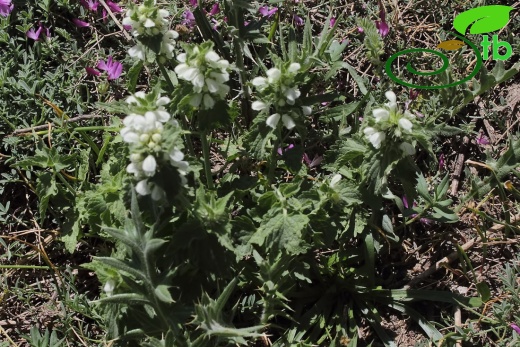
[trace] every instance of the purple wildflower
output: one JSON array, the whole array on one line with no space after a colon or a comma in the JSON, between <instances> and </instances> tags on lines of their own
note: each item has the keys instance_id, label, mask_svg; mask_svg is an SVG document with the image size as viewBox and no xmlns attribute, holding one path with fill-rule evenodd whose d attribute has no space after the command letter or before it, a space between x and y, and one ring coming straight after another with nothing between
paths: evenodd
<instances>
[{"instance_id":1,"label":"purple wildflower","mask_svg":"<svg viewBox=\"0 0 520 347\"><path fill-rule=\"evenodd\" d=\"M190 0L190 2L191 6L197 7L196 6L198 5L198 1L196 0Z\"/></svg>"},{"instance_id":2,"label":"purple wildflower","mask_svg":"<svg viewBox=\"0 0 520 347\"><path fill-rule=\"evenodd\" d=\"M34 28L32 28L28 31L26 32L26 36L36 41L40 40L40 38L42 31L45 33L46 37L50 37L50 33L48 28L44 27L40 22L37 30L35 32Z\"/></svg>"},{"instance_id":3,"label":"purple wildflower","mask_svg":"<svg viewBox=\"0 0 520 347\"><path fill-rule=\"evenodd\" d=\"M477 144L482 145L489 145L490 143L488 137L481 133L477 139L476 140Z\"/></svg>"},{"instance_id":4,"label":"purple wildflower","mask_svg":"<svg viewBox=\"0 0 520 347\"><path fill-rule=\"evenodd\" d=\"M116 3L112 1L108 0L106 2L106 3L108 7L109 7L112 12L117 13L123 12L122 8Z\"/></svg>"},{"instance_id":5,"label":"purple wildflower","mask_svg":"<svg viewBox=\"0 0 520 347\"><path fill-rule=\"evenodd\" d=\"M6 17L10 14L14 7L14 6L11 1L12 0L0 0L0 15L4 17Z\"/></svg>"},{"instance_id":6,"label":"purple wildflower","mask_svg":"<svg viewBox=\"0 0 520 347\"><path fill-rule=\"evenodd\" d=\"M212 7L209 13L210 16L214 16L219 13L220 13L219 3L215 3Z\"/></svg>"},{"instance_id":7,"label":"purple wildflower","mask_svg":"<svg viewBox=\"0 0 520 347\"><path fill-rule=\"evenodd\" d=\"M336 18L334 17L333 16L330 20L330 27L333 27L334 26L336 22Z\"/></svg>"},{"instance_id":8,"label":"purple wildflower","mask_svg":"<svg viewBox=\"0 0 520 347\"><path fill-rule=\"evenodd\" d=\"M291 149L294 148L294 144L291 144L283 150L283 152L287 152L286 151ZM277 153L280 155L282 155L282 148L278 148Z\"/></svg>"},{"instance_id":9,"label":"purple wildflower","mask_svg":"<svg viewBox=\"0 0 520 347\"><path fill-rule=\"evenodd\" d=\"M100 76L100 72L93 68L89 67L85 67L85 71L86 69L87 74L96 76Z\"/></svg>"},{"instance_id":10,"label":"purple wildflower","mask_svg":"<svg viewBox=\"0 0 520 347\"><path fill-rule=\"evenodd\" d=\"M122 64L116 61L112 60L112 57L108 57L108 58L106 62L102 60L99 61L97 67L99 70L106 71L108 74L108 80L113 80L119 78L122 72L122 68L123 68Z\"/></svg>"},{"instance_id":11,"label":"purple wildflower","mask_svg":"<svg viewBox=\"0 0 520 347\"><path fill-rule=\"evenodd\" d=\"M378 1L380 10L379 16L380 16L381 21L376 21L376 28L378 29L378 33L383 37L385 37L389 32L389 27L387 23L386 22L386 14L383 6L381 2L382 1Z\"/></svg>"},{"instance_id":12,"label":"purple wildflower","mask_svg":"<svg viewBox=\"0 0 520 347\"><path fill-rule=\"evenodd\" d=\"M428 226L431 222L432 221L426 218L421 218L420 217L419 222ZM402 198L402 201L405 208L408 209L410 208L408 203L406 195L405 194ZM413 214L408 217L413 218L418 215L417 214ZM413 207L417 206L417 204L414 200L412 208Z\"/></svg>"},{"instance_id":13,"label":"purple wildflower","mask_svg":"<svg viewBox=\"0 0 520 347\"><path fill-rule=\"evenodd\" d=\"M513 323L511 323L510 326L516 333L520 334L520 327L517 325Z\"/></svg>"},{"instance_id":14,"label":"purple wildflower","mask_svg":"<svg viewBox=\"0 0 520 347\"><path fill-rule=\"evenodd\" d=\"M89 27L90 25L89 23L76 18L73 18L72 21L76 27L81 28L85 27Z\"/></svg>"},{"instance_id":15,"label":"purple wildflower","mask_svg":"<svg viewBox=\"0 0 520 347\"><path fill-rule=\"evenodd\" d=\"M182 15L182 16L184 19L182 20L182 24L187 26L188 27L193 27L195 24L195 18L192 12L188 10L186 10Z\"/></svg>"},{"instance_id":16,"label":"purple wildflower","mask_svg":"<svg viewBox=\"0 0 520 347\"><path fill-rule=\"evenodd\" d=\"M364 31L365 30L361 27L358 27L357 30L359 33L363 33Z\"/></svg>"},{"instance_id":17,"label":"purple wildflower","mask_svg":"<svg viewBox=\"0 0 520 347\"><path fill-rule=\"evenodd\" d=\"M270 10L267 6L263 6L259 8L258 12L264 17L268 16L266 17L270 18L273 15L279 10L277 9L279 8L275 7L271 9Z\"/></svg>"},{"instance_id":18,"label":"purple wildflower","mask_svg":"<svg viewBox=\"0 0 520 347\"><path fill-rule=\"evenodd\" d=\"M441 153L438 160L439 160L439 170L442 171L444 169L445 165L445 157L443 153Z\"/></svg>"},{"instance_id":19,"label":"purple wildflower","mask_svg":"<svg viewBox=\"0 0 520 347\"><path fill-rule=\"evenodd\" d=\"M293 14L293 20L295 24L295 25L299 26L303 26L304 24L304 20L299 16L295 14Z\"/></svg>"},{"instance_id":20,"label":"purple wildflower","mask_svg":"<svg viewBox=\"0 0 520 347\"><path fill-rule=\"evenodd\" d=\"M96 12L99 5L99 2L96 0L80 0L80 2L84 7L93 12Z\"/></svg>"},{"instance_id":21,"label":"purple wildflower","mask_svg":"<svg viewBox=\"0 0 520 347\"><path fill-rule=\"evenodd\" d=\"M310 167L308 168L312 168L319 165L323 160L323 157L321 156L315 155L312 161L311 161L309 157L305 152L303 156L303 161Z\"/></svg>"}]
</instances>

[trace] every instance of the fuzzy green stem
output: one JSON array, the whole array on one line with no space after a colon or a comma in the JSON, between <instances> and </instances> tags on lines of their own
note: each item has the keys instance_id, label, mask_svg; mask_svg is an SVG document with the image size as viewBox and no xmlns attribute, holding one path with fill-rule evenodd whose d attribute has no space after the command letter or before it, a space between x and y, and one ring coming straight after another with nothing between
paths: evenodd
<instances>
[{"instance_id":1,"label":"fuzzy green stem","mask_svg":"<svg viewBox=\"0 0 520 347\"><path fill-rule=\"evenodd\" d=\"M204 168L206 179L208 189L213 189L213 182L211 170L209 144L207 140L207 132L208 131L204 130L200 132L200 135L203 154L204 162Z\"/></svg>"},{"instance_id":2,"label":"fuzzy green stem","mask_svg":"<svg viewBox=\"0 0 520 347\"><path fill-rule=\"evenodd\" d=\"M239 76L239 80L241 91L243 96L242 101L242 113L245 117L246 125L249 126L252 120L252 114L250 106L250 99L249 88L246 84L247 79L246 70L244 63L242 43L242 33L243 32L239 31L239 38L234 38L233 42L233 46L235 51L236 61L236 66L238 70ZM235 24L237 28L242 28L244 21L243 11L238 6L234 8L235 14L236 23Z\"/></svg>"},{"instance_id":3,"label":"fuzzy green stem","mask_svg":"<svg viewBox=\"0 0 520 347\"><path fill-rule=\"evenodd\" d=\"M277 164L277 159L278 149L281 145L280 139L279 141L280 136L277 136L276 140L275 141L271 152L271 156L269 164L268 181L269 185L270 184L272 183L274 179L274 175Z\"/></svg>"}]
</instances>

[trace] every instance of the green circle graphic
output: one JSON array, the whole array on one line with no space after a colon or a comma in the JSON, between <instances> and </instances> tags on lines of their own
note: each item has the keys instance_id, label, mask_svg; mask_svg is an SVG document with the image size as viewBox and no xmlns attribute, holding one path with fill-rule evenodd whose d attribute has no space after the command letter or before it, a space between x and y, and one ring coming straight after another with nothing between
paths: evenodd
<instances>
[{"instance_id":1,"label":"green circle graphic","mask_svg":"<svg viewBox=\"0 0 520 347\"><path fill-rule=\"evenodd\" d=\"M458 35L454 33L450 33L459 38L471 47L471 49L475 52L477 59L476 65L471 74L461 80L444 85L432 86L427 86L412 84L398 78L393 72L391 66L394 60L398 58L399 56L415 52L427 52L435 55L442 59L443 63L442 67L432 72L421 72L417 70L408 62L406 66L407 71L415 75L426 76L431 76L439 74L445 71L449 66L448 57L442 53L438 51L423 48L411 49L400 51L392 55L387 61L385 65L385 69L388 75L394 82L411 88L424 89L439 89L452 87L468 81L476 75L482 66L483 60L479 50L474 44L463 36Z\"/></svg>"}]
</instances>

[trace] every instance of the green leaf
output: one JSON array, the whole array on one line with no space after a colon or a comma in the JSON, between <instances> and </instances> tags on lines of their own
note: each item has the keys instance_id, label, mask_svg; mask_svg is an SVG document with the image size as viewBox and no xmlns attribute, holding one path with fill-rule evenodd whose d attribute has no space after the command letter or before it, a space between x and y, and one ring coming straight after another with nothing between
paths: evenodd
<instances>
[{"instance_id":1,"label":"green leaf","mask_svg":"<svg viewBox=\"0 0 520 347\"><path fill-rule=\"evenodd\" d=\"M134 93L140 73L144 65L142 60L137 60L134 64L128 71L126 75L127 79L127 87L129 92Z\"/></svg>"},{"instance_id":2,"label":"green leaf","mask_svg":"<svg viewBox=\"0 0 520 347\"><path fill-rule=\"evenodd\" d=\"M482 6L465 11L456 16L453 22L453 25L456 30L463 35L465 35L467 28L473 23L470 29L470 34L483 34L498 30L504 27L509 22L509 12L514 9L513 7L501 5L490 5L488 6Z\"/></svg>"},{"instance_id":3,"label":"green leaf","mask_svg":"<svg viewBox=\"0 0 520 347\"><path fill-rule=\"evenodd\" d=\"M50 198L56 196L58 193L58 188L55 180L55 176L49 172L44 172L39 175L37 181L36 192L40 200L39 209L40 217L42 221L46 216L46 212L49 202Z\"/></svg>"},{"instance_id":4,"label":"green leaf","mask_svg":"<svg viewBox=\"0 0 520 347\"><path fill-rule=\"evenodd\" d=\"M272 217L268 217L267 220L264 219L263 223L250 240L250 242L261 246L264 245L268 249L275 247L274 249L285 249L291 254L300 254L305 252L306 248L302 239L302 232L309 222L309 219L306 215L300 214L289 215L285 210L283 213L279 213Z\"/></svg>"},{"instance_id":5,"label":"green leaf","mask_svg":"<svg viewBox=\"0 0 520 347\"><path fill-rule=\"evenodd\" d=\"M168 289L169 287L165 285L160 285L155 288L154 292L157 298L162 301L168 303L173 303L174 301Z\"/></svg>"},{"instance_id":6,"label":"green leaf","mask_svg":"<svg viewBox=\"0 0 520 347\"><path fill-rule=\"evenodd\" d=\"M477 290L483 302L486 302L490 300L492 295L489 287L487 283L485 282L480 282L476 284L476 286Z\"/></svg>"},{"instance_id":7,"label":"green leaf","mask_svg":"<svg viewBox=\"0 0 520 347\"><path fill-rule=\"evenodd\" d=\"M130 265L123 261L110 257L94 257L94 259L112 267L118 270L124 271L132 275L138 279L142 280L146 280L146 278L145 274L140 271L135 267Z\"/></svg>"},{"instance_id":8,"label":"green leaf","mask_svg":"<svg viewBox=\"0 0 520 347\"><path fill-rule=\"evenodd\" d=\"M419 195L427 201L433 204L433 200L429 193L427 183L424 177L421 173L417 173L417 191Z\"/></svg>"}]
</instances>

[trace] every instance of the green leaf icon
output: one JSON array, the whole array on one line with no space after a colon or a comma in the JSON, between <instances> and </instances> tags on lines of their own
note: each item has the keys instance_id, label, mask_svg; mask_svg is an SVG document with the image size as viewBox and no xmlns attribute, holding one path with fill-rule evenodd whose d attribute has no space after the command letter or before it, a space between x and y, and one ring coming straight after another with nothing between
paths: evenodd
<instances>
[{"instance_id":1,"label":"green leaf icon","mask_svg":"<svg viewBox=\"0 0 520 347\"><path fill-rule=\"evenodd\" d=\"M471 25L470 34L482 34L498 30L504 27L509 22L509 12L514 8L509 6L499 5L490 5L488 6L481 6L461 13L455 17L453 25L456 30L463 35L466 33L467 28Z\"/></svg>"}]
</instances>

